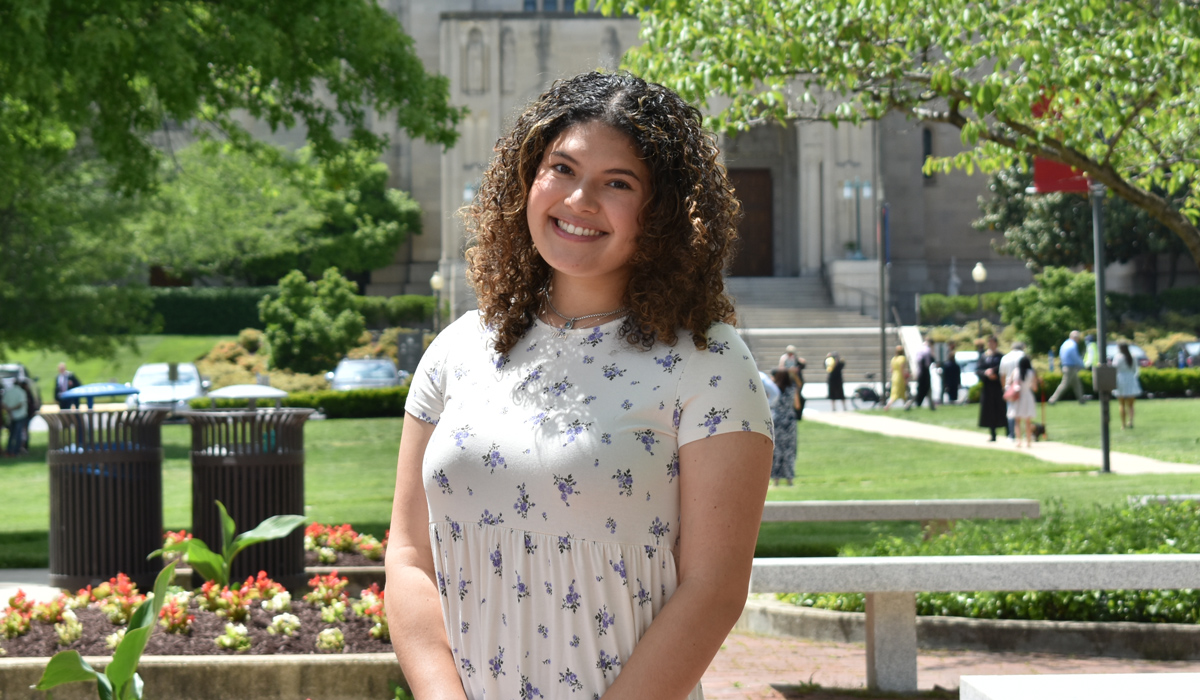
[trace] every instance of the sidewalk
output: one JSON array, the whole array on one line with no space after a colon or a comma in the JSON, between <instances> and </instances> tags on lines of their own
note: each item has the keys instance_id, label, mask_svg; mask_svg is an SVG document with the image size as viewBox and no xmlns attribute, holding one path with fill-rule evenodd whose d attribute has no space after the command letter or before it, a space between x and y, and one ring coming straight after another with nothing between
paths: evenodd
<instances>
[{"instance_id":1,"label":"sidewalk","mask_svg":"<svg viewBox=\"0 0 1200 700\"><path fill-rule=\"evenodd\" d=\"M853 412L805 411L805 419L834 426L898 437L927 440L969 447L1016 452L1049 462L1067 465L1083 465L1102 468L1102 450L1051 441L1036 442L1032 448L1019 448L1003 438L991 443L984 433L944 427L872 414ZM1200 474L1200 465L1168 462L1126 453L1110 451L1110 468L1113 473L1126 475L1149 474Z\"/></svg>"}]
</instances>

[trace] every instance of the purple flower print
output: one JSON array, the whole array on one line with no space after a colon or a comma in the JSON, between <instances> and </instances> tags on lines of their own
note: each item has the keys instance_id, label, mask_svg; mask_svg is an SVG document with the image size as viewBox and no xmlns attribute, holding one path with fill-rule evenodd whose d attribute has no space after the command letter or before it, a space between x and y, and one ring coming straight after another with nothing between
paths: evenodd
<instances>
[{"instance_id":1,"label":"purple flower print","mask_svg":"<svg viewBox=\"0 0 1200 700\"><path fill-rule=\"evenodd\" d=\"M495 468L500 467L506 469L507 465L505 460L501 455L498 449L498 446L494 441L482 457L483 462L485 467L490 467L490 473L494 473Z\"/></svg>"},{"instance_id":2,"label":"purple flower print","mask_svg":"<svg viewBox=\"0 0 1200 700\"><path fill-rule=\"evenodd\" d=\"M589 335L581 341L580 345L589 345L594 348L602 341L605 334L599 327L595 327Z\"/></svg>"},{"instance_id":3,"label":"purple flower print","mask_svg":"<svg viewBox=\"0 0 1200 700\"><path fill-rule=\"evenodd\" d=\"M559 682L568 685L573 693L579 690L583 690L583 686L576 674L570 671L569 667L564 672L559 673Z\"/></svg>"},{"instance_id":4,"label":"purple flower print","mask_svg":"<svg viewBox=\"0 0 1200 700\"><path fill-rule=\"evenodd\" d=\"M456 380L461 380L469 372L461 365L456 365L453 369L453 373Z\"/></svg>"},{"instance_id":5,"label":"purple flower print","mask_svg":"<svg viewBox=\"0 0 1200 700\"><path fill-rule=\"evenodd\" d=\"M464 600L468 593L468 586L471 582L471 580L466 580L462 579L462 570L460 567L459 571L458 590L458 594L460 601Z\"/></svg>"},{"instance_id":6,"label":"purple flower print","mask_svg":"<svg viewBox=\"0 0 1200 700\"><path fill-rule=\"evenodd\" d=\"M551 581L545 581L544 583L546 590L547 595L553 595L553 587Z\"/></svg>"},{"instance_id":7,"label":"purple flower print","mask_svg":"<svg viewBox=\"0 0 1200 700\"><path fill-rule=\"evenodd\" d=\"M444 597L448 597L447 589L446 584L446 580L443 574L439 571L440 572L436 572L436 576L440 595Z\"/></svg>"},{"instance_id":8,"label":"purple flower print","mask_svg":"<svg viewBox=\"0 0 1200 700\"><path fill-rule=\"evenodd\" d=\"M656 438L654 430L649 428L647 429L634 432L634 438L639 442L643 444L645 450L651 455L653 455L653 447L660 441Z\"/></svg>"},{"instance_id":9,"label":"purple flower print","mask_svg":"<svg viewBox=\"0 0 1200 700\"><path fill-rule=\"evenodd\" d=\"M494 515L487 509L485 509L482 514L478 524L483 525L497 525L504 522L502 514L498 513Z\"/></svg>"},{"instance_id":10,"label":"purple flower print","mask_svg":"<svg viewBox=\"0 0 1200 700\"><path fill-rule=\"evenodd\" d=\"M631 409L633 405L631 401L626 398L621 405L622 409L627 411Z\"/></svg>"},{"instance_id":11,"label":"purple flower print","mask_svg":"<svg viewBox=\"0 0 1200 700\"><path fill-rule=\"evenodd\" d=\"M588 395L582 400L583 404L588 405L593 401L597 399L597 396L593 395Z\"/></svg>"},{"instance_id":12,"label":"purple flower print","mask_svg":"<svg viewBox=\"0 0 1200 700\"><path fill-rule=\"evenodd\" d=\"M649 532L655 539L657 544L661 544L661 539L667 535L670 531L669 523L663 523L657 516L649 528Z\"/></svg>"},{"instance_id":13,"label":"purple flower print","mask_svg":"<svg viewBox=\"0 0 1200 700\"><path fill-rule=\"evenodd\" d=\"M533 554L537 548L537 544L533 542L530 534L524 534L524 547L528 555L529 554Z\"/></svg>"},{"instance_id":14,"label":"purple flower print","mask_svg":"<svg viewBox=\"0 0 1200 700\"><path fill-rule=\"evenodd\" d=\"M470 426L467 425L453 431L451 435L451 439L455 440L455 445L461 449L466 449L464 444L465 440L473 436Z\"/></svg>"},{"instance_id":15,"label":"purple flower print","mask_svg":"<svg viewBox=\"0 0 1200 700\"><path fill-rule=\"evenodd\" d=\"M679 399L676 399L673 413L672 422L674 428L678 429L681 425L682 405Z\"/></svg>"},{"instance_id":16,"label":"purple flower print","mask_svg":"<svg viewBox=\"0 0 1200 700\"><path fill-rule=\"evenodd\" d=\"M581 596L575 589L575 579L568 586L568 591L560 608L576 613L580 606Z\"/></svg>"},{"instance_id":17,"label":"purple flower print","mask_svg":"<svg viewBox=\"0 0 1200 700\"><path fill-rule=\"evenodd\" d=\"M729 345L728 342L723 342L709 341L707 348L710 353L723 354L725 350L729 349Z\"/></svg>"},{"instance_id":18,"label":"purple flower print","mask_svg":"<svg viewBox=\"0 0 1200 700\"><path fill-rule=\"evenodd\" d=\"M512 505L519 516L523 519L527 519L528 513L531 508L537 504L531 501L526 491L525 483L521 483L517 488L518 492L518 500Z\"/></svg>"},{"instance_id":19,"label":"purple flower print","mask_svg":"<svg viewBox=\"0 0 1200 700\"><path fill-rule=\"evenodd\" d=\"M543 371L543 365L539 364L527 374L518 386L519 390L525 390L529 385L542 377Z\"/></svg>"},{"instance_id":20,"label":"purple flower print","mask_svg":"<svg viewBox=\"0 0 1200 700\"><path fill-rule=\"evenodd\" d=\"M710 378L708 383L710 387L716 388L722 378L720 375L714 375L710 377Z\"/></svg>"},{"instance_id":21,"label":"purple flower print","mask_svg":"<svg viewBox=\"0 0 1200 700\"><path fill-rule=\"evenodd\" d=\"M439 420L432 417L427 414L423 411L421 411L418 417L422 420L432 425L438 426Z\"/></svg>"},{"instance_id":22,"label":"purple flower print","mask_svg":"<svg viewBox=\"0 0 1200 700\"><path fill-rule=\"evenodd\" d=\"M592 364L596 358L594 356L590 356L585 354L582 359L583 364Z\"/></svg>"},{"instance_id":23,"label":"purple flower print","mask_svg":"<svg viewBox=\"0 0 1200 700\"><path fill-rule=\"evenodd\" d=\"M521 700L531 700L536 697L544 697L538 688L534 687L528 677L522 675L519 697L520 695Z\"/></svg>"},{"instance_id":24,"label":"purple flower print","mask_svg":"<svg viewBox=\"0 0 1200 700\"><path fill-rule=\"evenodd\" d=\"M569 644L574 648L578 648L581 640L577 635L573 635L572 640Z\"/></svg>"},{"instance_id":25,"label":"purple flower print","mask_svg":"<svg viewBox=\"0 0 1200 700\"><path fill-rule=\"evenodd\" d=\"M561 554L570 551L572 547L570 534L558 537L558 549Z\"/></svg>"},{"instance_id":26,"label":"purple flower print","mask_svg":"<svg viewBox=\"0 0 1200 700\"><path fill-rule=\"evenodd\" d=\"M464 657L461 661L461 667L466 673L468 677L472 677L476 671L470 660Z\"/></svg>"},{"instance_id":27,"label":"purple flower print","mask_svg":"<svg viewBox=\"0 0 1200 700\"><path fill-rule=\"evenodd\" d=\"M741 430L744 432L749 432L751 429L750 424L748 420L741 420Z\"/></svg>"},{"instance_id":28,"label":"purple flower print","mask_svg":"<svg viewBox=\"0 0 1200 700\"><path fill-rule=\"evenodd\" d=\"M493 567L494 573L498 576L502 576L502 555L499 544L497 544L496 549L489 554L490 561Z\"/></svg>"},{"instance_id":29,"label":"purple flower print","mask_svg":"<svg viewBox=\"0 0 1200 700\"><path fill-rule=\"evenodd\" d=\"M752 393L757 393L758 386L757 382L753 379L749 379L748 382L749 388Z\"/></svg>"},{"instance_id":30,"label":"purple flower print","mask_svg":"<svg viewBox=\"0 0 1200 700\"><path fill-rule=\"evenodd\" d=\"M598 458L594 460L594 467L598 467L600 466L600 462Z\"/></svg>"},{"instance_id":31,"label":"purple flower print","mask_svg":"<svg viewBox=\"0 0 1200 700\"><path fill-rule=\"evenodd\" d=\"M575 489L576 485L573 475L569 474L565 477L557 475L553 476L554 482L560 493L561 499L568 507L570 506L569 499L570 496L580 492Z\"/></svg>"},{"instance_id":32,"label":"purple flower print","mask_svg":"<svg viewBox=\"0 0 1200 700\"><path fill-rule=\"evenodd\" d=\"M612 445L611 438L611 433L603 433L601 436L601 443L606 444Z\"/></svg>"},{"instance_id":33,"label":"purple flower print","mask_svg":"<svg viewBox=\"0 0 1200 700\"><path fill-rule=\"evenodd\" d=\"M656 364L662 366L664 371L668 373L672 373L675 366L682 358L679 354L669 352L668 354L661 358L657 357L654 358Z\"/></svg>"},{"instance_id":34,"label":"purple flower print","mask_svg":"<svg viewBox=\"0 0 1200 700\"><path fill-rule=\"evenodd\" d=\"M501 675L506 675L503 670L503 659L504 651L503 647L498 647L497 655L488 660L488 667L494 680Z\"/></svg>"},{"instance_id":35,"label":"purple flower print","mask_svg":"<svg viewBox=\"0 0 1200 700\"><path fill-rule=\"evenodd\" d=\"M548 639L548 628L543 624L538 624L538 631L544 639Z\"/></svg>"},{"instance_id":36,"label":"purple flower print","mask_svg":"<svg viewBox=\"0 0 1200 700\"><path fill-rule=\"evenodd\" d=\"M639 606L643 606L652 602L651 594L647 591L645 589L640 579L636 579L639 591L633 596Z\"/></svg>"},{"instance_id":37,"label":"purple flower print","mask_svg":"<svg viewBox=\"0 0 1200 700\"><path fill-rule=\"evenodd\" d=\"M667 473L669 477L669 483L672 483L674 479L678 476L680 467L678 453L673 453L670 461L667 466Z\"/></svg>"},{"instance_id":38,"label":"purple flower print","mask_svg":"<svg viewBox=\"0 0 1200 700\"><path fill-rule=\"evenodd\" d=\"M548 393L556 397L560 397L574 385L568 381L565 375L561 381L552 384L543 390L544 394Z\"/></svg>"},{"instance_id":39,"label":"purple flower print","mask_svg":"<svg viewBox=\"0 0 1200 700\"><path fill-rule=\"evenodd\" d=\"M712 435L716 433L718 427L728 415L731 409L718 409L714 407L704 416L705 421L697 425L707 428L708 435Z\"/></svg>"},{"instance_id":40,"label":"purple flower print","mask_svg":"<svg viewBox=\"0 0 1200 700\"><path fill-rule=\"evenodd\" d=\"M441 369L440 365L436 365L427 370L427 375L431 383L436 385L440 383L441 373Z\"/></svg>"},{"instance_id":41,"label":"purple flower print","mask_svg":"<svg viewBox=\"0 0 1200 700\"><path fill-rule=\"evenodd\" d=\"M448 479L445 473L444 469L439 469L433 473L434 480L444 494L452 494L453 492Z\"/></svg>"},{"instance_id":42,"label":"purple flower print","mask_svg":"<svg viewBox=\"0 0 1200 700\"><path fill-rule=\"evenodd\" d=\"M633 488L633 479L631 473L631 469L627 469L623 471L618 469L612 477L618 484L618 493L625 496L632 496Z\"/></svg>"},{"instance_id":43,"label":"purple flower print","mask_svg":"<svg viewBox=\"0 0 1200 700\"><path fill-rule=\"evenodd\" d=\"M647 491L646 496L646 500L648 503L651 499L651 495L650 491Z\"/></svg>"},{"instance_id":44,"label":"purple flower print","mask_svg":"<svg viewBox=\"0 0 1200 700\"><path fill-rule=\"evenodd\" d=\"M610 614L607 610L607 605L600 608L594 618L597 623L597 634L601 636L606 635L609 629L615 622L615 617Z\"/></svg>"},{"instance_id":45,"label":"purple flower print","mask_svg":"<svg viewBox=\"0 0 1200 700\"><path fill-rule=\"evenodd\" d=\"M508 355L498 355L493 362L494 367L498 371L503 369L510 361Z\"/></svg>"},{"instance_id":46,"label":"purple flower print","mask_svg":"<svg viewBox=\"0 0 1200 700\"><path fill-rule=\"evenodd\" d=\"M607 673L622 665L617 655L609 656L604 650L600 650L596 668L602 671L603 678L607 678Z\"/></svg>"},{"instance_id":47,"label":"purple flower print","mask_svg":"<svg viewBox=\"0 0 1200 700\"><path fill-rule=\"evenodd\" d=\"M571 443L575 442L576 438L584 432L590 430L591 422L586 423L582 423L579 419L575 419L568 427L559 433L566 436L566 441L562 446L564 447Z\"/></svg>"},{"instance_id":48,"label":"purple flower print","mask_svg":"<svg viewBox=\"0 0 1200 700\"><path fill-rule=\"evenodd\" d=\"M625 370L619 369L615 363L614 364L606 365L602 367L603 376L607 379L611 381L618 377L625 375Z\"/></svg>"},{"instance_id":49,"label":"purple flower print","mask_svg":"<svg viewBox=\"0 0 1200 700\"><path fill-rule=\"evenodd\" d=\"M446 519L449 525L451 538L456 542L462 540L462 530L461 526L457 521L453 521L446 515Z\"/></svg>"},{"instance_id":50,"label":"purple flower print","mask_svg":"<svg viewBox=\"0 0 1200 700\"><path fill-rule=\"evenodd\" d=\"M627 579L626 566L623 558L615 563L611 560L608 561L613 570L621 577L623 585L627 585Z\"/></svg>"},{"instance_id":51,"label":"purple flower print","mask_svg":"<svg viewBox=\"0 0 1200 700\"><path fill-rule=\"evenodd\" d=\"M517 584L511 587L517 592L517 602L520 603L523 599L528 598L531 594L531 592L528 585L522 581L520 574L517 574Z\"/></svg>"},{"instance_id":52,"label":"purple flower print","mask_svg":"<svg viewBox=\"0 0 1200 700\"><path fill-rule=\"evenodd\" d=\"M652 546L648 545L644 545L644 549L647 555L647 559L653 559L656 553L656 548Z\"/></svg>"},{"instance_id":53,"label":"purple flower print","mask_svg":"<svg viewBox=\"0 0 1200 700\"><path fill-rule=\"evenodd\" d=\"M615 534L617 529L617 524L613 517L608 517L605 526L611 534Z\"/></svg>"},{"instance_id":54,"label":"purple flower print","mask_svg":"<svg viewBox=\"0 0 1200 700\"><path fill-rule=\"evenodd\" d=\"M548 419L548 415L544 410L531 417L526 421L532 423L536 427L541 425Z\"/></svg>"},{"instance_id":55,"label":"purple flower print","mask_svg":"<svg viewBox=\"0 0 1200 700\"><path fill-rule=\"evenodd\" d=\"M535 341L528 346L525 351L530 352L536 349L538 345L539 344Z\"/></svg>"}]
</instances>

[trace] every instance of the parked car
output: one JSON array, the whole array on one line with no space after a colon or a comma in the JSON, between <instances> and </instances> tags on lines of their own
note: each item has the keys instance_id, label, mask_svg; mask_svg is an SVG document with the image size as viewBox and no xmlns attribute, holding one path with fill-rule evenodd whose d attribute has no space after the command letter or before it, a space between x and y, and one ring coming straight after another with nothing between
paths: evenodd
<instances>
[{"instance_id":1,"label":"parked car","mask_svg":"<svg viewBox=\"0 0 1200 700\"><path fill-rule=\"evenodd\" d=\"M967 389L978 383L978 377L976 373L979 354L977 351L959 351L954 354L955 362L960 366L961 374L961 384L962 388Z\"/></svg>"},{"instance_id":2,"label":"parked car","mask_svg":"<svg viewBox=\"0 0 1200 700\"><path fill-rule=\"evenodd\" d=\"M165 408L173 411L186 410L191 399L203 397L211 383L202 377L194 363L149 363L139 367L129 385L139 390L138 394L129 395L125 403L131 408L143 407L148 408ZM172 375L172 365L176 369Z\"/></svg>"},{"instance_id":3,"label":"parked car","mask_svg":"<svg viewBox=\"0 0 1200 700\"><path fill-rule=\"evenodd\" d=\"M1134 360L1139 366L1144 367L1150 366L1150 362L1144 350L1139 345L1129 344L1130 353ZM1117 343L1107 343L1106 357L1108 364L1113 364L1118 351L1118 347Z\"/></svg>"},{"instance_id":4,"label":"parked car","mask_svg":"<svg viewBox=\"0 0 1200 700\"><path fill-rule=\"evenodd\" d=\"M409 375L407 371L399 370L391 360L386 358L377 359L342 359L334 371L326 373L325 377L330 383L333 390L343 390L400 386Z\"/></svg>"}]
</instances>

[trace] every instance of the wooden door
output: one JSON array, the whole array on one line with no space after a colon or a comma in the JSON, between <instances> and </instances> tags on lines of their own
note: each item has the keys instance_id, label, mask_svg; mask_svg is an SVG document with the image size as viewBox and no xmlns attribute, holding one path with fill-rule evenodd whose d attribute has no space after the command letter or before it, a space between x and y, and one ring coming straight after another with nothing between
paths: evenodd
<instances>
[{"instance_id":1,"label":"wooden door","mask_svg":"<svg viewBox=\"0 0 1200 700\"><path fill-rule=\"evenodd\" d=\"M729 275L742 277L769 277L774 275L773 254L772 180L770 169L729 169L728 175L743 209L743 218L739 225L739 239Z\"/></svg>"}]
</instances>

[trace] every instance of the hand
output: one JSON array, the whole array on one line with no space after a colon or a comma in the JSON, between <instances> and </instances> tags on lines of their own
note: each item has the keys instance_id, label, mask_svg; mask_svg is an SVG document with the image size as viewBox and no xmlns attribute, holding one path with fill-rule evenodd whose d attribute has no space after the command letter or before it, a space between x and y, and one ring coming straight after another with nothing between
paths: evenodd
<instances>
[{"instance_id":1,"label":"hand","mask_svg":"<svg viewBox=\"0 0 1200 700\"><path fill-rule=\"evenodd\" d=\"M986 372L987 377L991 379L996 379L998 375L994 368L989 368Z\"/></svg>"}]
</instances>

